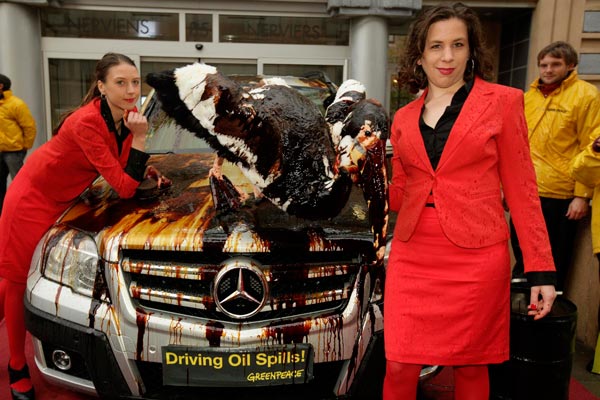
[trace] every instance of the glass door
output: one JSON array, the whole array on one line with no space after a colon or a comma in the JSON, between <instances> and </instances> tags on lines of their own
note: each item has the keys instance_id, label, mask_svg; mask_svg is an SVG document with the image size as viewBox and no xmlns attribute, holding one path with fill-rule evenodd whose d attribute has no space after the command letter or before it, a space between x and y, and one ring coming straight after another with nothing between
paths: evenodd
<instances>
[{"instance_id":1,"label":"glass door","mask_svg":"<svg viewBox=\"0 0 600 400\"><path fill-rule=\"evenodd\" d=\"M346 79L347 73L347 60L343 59L332 59L328 60L318 59L302 59L298 58L294 59L262 58L258 62L259 73L266 75L283 76L309 77L310 76L324 76L338 86Z\"/></svg>"}]
</instances>

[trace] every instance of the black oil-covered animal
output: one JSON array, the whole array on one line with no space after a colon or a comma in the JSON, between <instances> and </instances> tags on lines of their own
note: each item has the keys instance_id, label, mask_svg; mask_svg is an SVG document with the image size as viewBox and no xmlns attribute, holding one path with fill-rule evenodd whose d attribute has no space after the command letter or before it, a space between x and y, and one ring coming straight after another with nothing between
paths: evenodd
<instances>
[{"instance_id":1,"label":"black oil-covered animal","mask_svg":"<svg viewBox=\"0 0 600 400\"><path fill-rule=\"evenodd\" d=\"M227 182L217 169L223 158L236 164L264 197L289 214L308 219L331 218L338 214L347 202L352 185L356 183L362 187L368 200L384 206L387 213L387 190L385 172L385 141L388 135L389 120L386 112L378 102L366 99L364 87L356 81L347 81L340 88L333 103L329 106L326 116L322 115L316 105L297 91L276 80L266 85L247 92L236 82L219 73L214 66L196 63L173 70L149 74L146 79L148 84L154 88L164 109L178 124L206 141L218 154L213 174L213 191L220 191L214 181ZM217 205L224 203L223 197L232 197L232 189L227 184L221 193L214 193ZM238 206L240 201L227 201L230 206Z\"/></svg>"}]
</instances>

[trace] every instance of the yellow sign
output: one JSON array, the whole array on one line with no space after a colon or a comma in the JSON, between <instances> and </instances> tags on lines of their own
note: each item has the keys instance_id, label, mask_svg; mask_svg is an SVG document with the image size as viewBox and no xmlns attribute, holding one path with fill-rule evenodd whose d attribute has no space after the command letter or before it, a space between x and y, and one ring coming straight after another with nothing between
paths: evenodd
<instances>
[{"instance_id":1,"label":"yellow sign","mask_svg":"<svg viewBox=\"0 0 600 400\"><path fill-rule=\"evenodd\" d=\"M312 378L312 371L313 351L311 346L306 344L280 346L273 348L263 348L255 350L241 349L211 348L191 348L184 346L167 346L163 348L163 379L165 384L188 386L215 386L236 384L240 386L255 386L296 383L305 383Z\"/></svg>"}]
</instances>

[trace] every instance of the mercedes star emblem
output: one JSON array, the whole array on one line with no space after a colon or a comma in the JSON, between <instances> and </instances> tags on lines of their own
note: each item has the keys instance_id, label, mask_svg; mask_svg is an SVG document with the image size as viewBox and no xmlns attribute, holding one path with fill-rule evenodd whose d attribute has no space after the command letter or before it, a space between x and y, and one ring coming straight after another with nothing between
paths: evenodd
<instances>
[{"instance_id":1,"label":"mercedes star emblem","mask_svg":"<svg viewBox=\"0 0 600 400\"><path fill-rule=\"evenodd\" d=\"M252 259L245 258L234 258L226 262L223 267L215 277L213 289L213 297L218 309L231 318L240 319L248 318L258 313L266 303L268 295L268 284L265 275Z\"/></svg>"}]
</instances>

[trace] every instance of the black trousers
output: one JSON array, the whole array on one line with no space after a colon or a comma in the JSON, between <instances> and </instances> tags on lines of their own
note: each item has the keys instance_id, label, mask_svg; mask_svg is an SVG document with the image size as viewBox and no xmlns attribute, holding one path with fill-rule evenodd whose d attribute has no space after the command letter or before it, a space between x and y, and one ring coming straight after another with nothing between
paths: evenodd
<instances>
[{"instance_id":1,"label":"black trousers","mask_svg":"<svg viewBox=\"0 0 600 400\"><path fill-rule=\"evenodd\" d=\"M542 211L548 232L553 258L557 272L557 290L564 291L565 287L565 281L573 258L574 242L578 220L569 220L566 216L567 211L572 199L557 199L540 197ZM513 267L513 277L524 273L524 269L522 252L518 240L514 226L511 219L510 224L511 243L515 260L515 264Z\"/></svg>"},{"instance_id":2,"label":"black trousers","mask_svg":"<svg viewBox=\"0 0 600 400\"><path fill-rule=\"evenodd\" d=\"M21 151L4 152L0 152L0 215L1 213L3 203L7 189L7 182L9 173L13 180L22 166L26 155L26 150L19 150Z\"/></svg>"}]
</instances>

